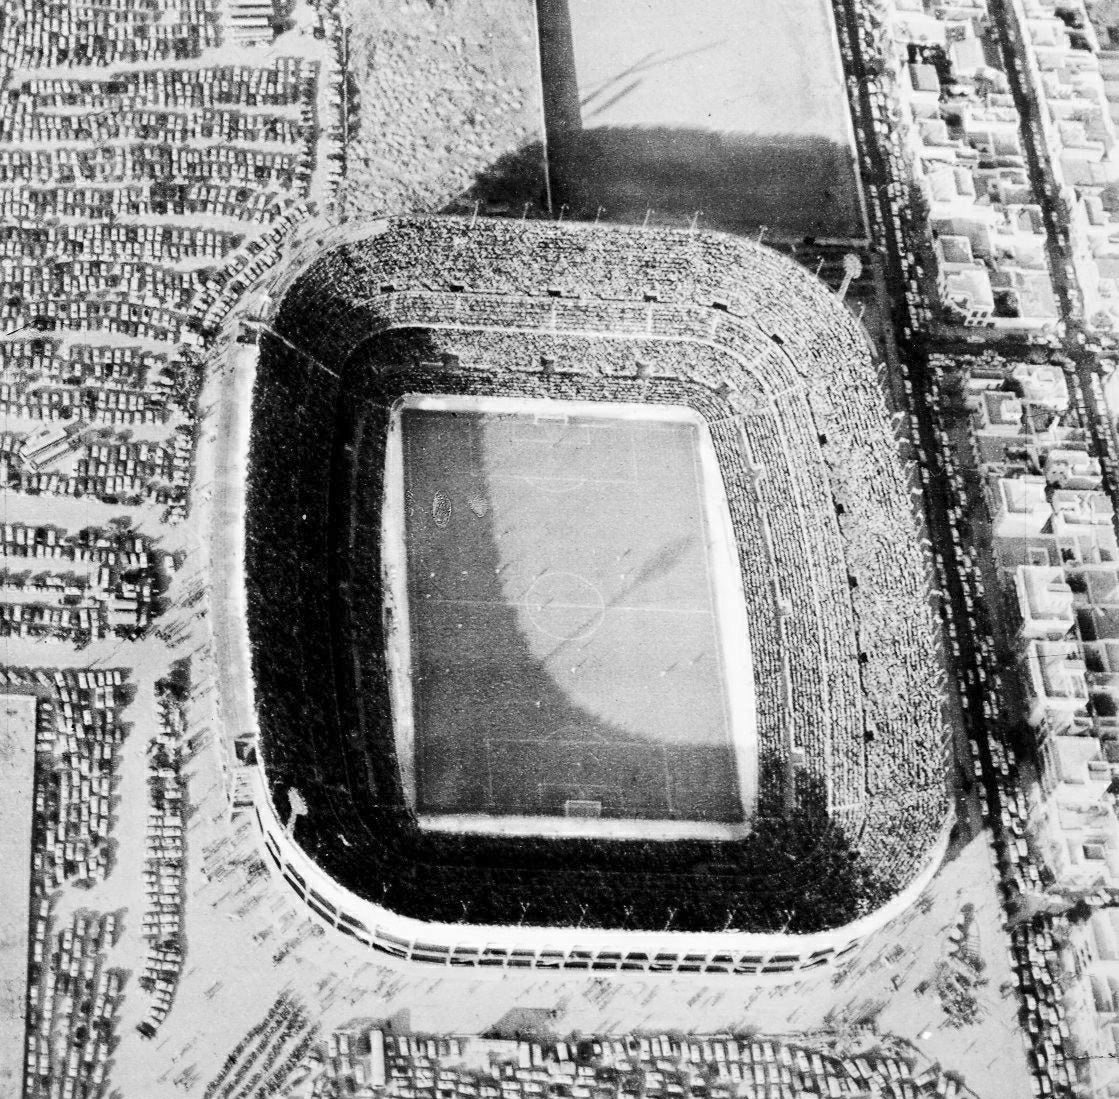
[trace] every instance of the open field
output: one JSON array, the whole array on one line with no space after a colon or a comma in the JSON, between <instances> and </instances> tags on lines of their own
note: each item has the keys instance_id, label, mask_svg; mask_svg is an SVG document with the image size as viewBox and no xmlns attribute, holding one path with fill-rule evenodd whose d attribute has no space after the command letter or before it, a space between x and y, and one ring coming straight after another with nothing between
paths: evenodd
<instances>
[{"instance_id":1,"label":"open field","mask_svg":"<svg viewBox=\"0 0 1119 1099\"><path fill-rule=\"evenodd\" d=\"M689 217L699 209L707 226L748 234L765 224L772 238L862 238L865 230L846 94L829 0L797 0L776 4L759 0L650 3L631 0L550 0L540 6L540 35L551 166L556 200L593 214L600 204L608 220L640 221L650 206L658 219Z\"/></svg>"},{"instance_id":2,"label":"open field","mask_svg":"<svg viewBox=\"0 0 1119 1099\"><path fill-rule=\"evenodd\" d=\"M756 756L749 705L728 695L723 637L734 637L735 684L749 681L742 598L732 569L714 569L710 547L730 527L726 520L711 529L698 446L701 428L687 411L625 419L587 414L557 417L549 405L548 416L406 407L401 416L407 527L408 593L417 738L416 759L417 808L422 815L471 814L563 817L566 800L589 802L593 817L734 823L744 819L733 744ZM593 830L597 820L570 818L566 824ZM488 401L458 402L486 409ZM717 485L714 502L726 508Z\"/></svg>"}]
</instances>

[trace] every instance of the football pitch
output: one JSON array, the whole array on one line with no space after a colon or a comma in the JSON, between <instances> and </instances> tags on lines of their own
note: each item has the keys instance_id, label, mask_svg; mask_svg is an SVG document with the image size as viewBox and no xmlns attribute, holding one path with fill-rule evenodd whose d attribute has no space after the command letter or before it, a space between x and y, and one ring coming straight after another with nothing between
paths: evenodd
<instances>
[{"instance_id":1,"label":"football pitch","mask_svg":"<svg viewBox=\"0 0 1119 1099\"><path fill-rule=\"evenodd\" d=\"M538 19L550 162L558 197L577 215L633 223L652 209L659 223L684 222L702 210L704 227L751 235L763 224L769 240L826 239L862 240L867 233L846 87L831 0L539 0Z\"/></svg>"},{"instance_id":2,"label":"football pitch","mask_svg":"<svg viewBox=\"0 0 1119 1099\"><path fill-rule=\"evenodd\" d=\"M619 834L620 821L664 821L666 835L726 834L728 826L744 827L754 798L751 681L742 594L726 536L725 506L713 452L703 461L706 428L687 410L636 406L608 415L593 405L531 401L503 402L519 411L491 411L498 401L410 398L398 415L405 533L407 642L415 808L428 827L537 832L546 817L558 832Z\"/></svg>"}]
</instances>

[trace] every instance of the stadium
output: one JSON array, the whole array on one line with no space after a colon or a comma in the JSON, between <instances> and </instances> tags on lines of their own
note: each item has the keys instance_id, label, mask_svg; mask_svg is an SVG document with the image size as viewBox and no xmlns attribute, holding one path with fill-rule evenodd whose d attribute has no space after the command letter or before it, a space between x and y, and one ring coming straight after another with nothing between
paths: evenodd
<instances>
[{"instance_id":1,"label":"stadium","mask_svg":"<svg viewBox=\"0 0 1119 1099\"><path fill-rule=\"evenodd\" d=\"M324 249L290 280L260 335L246 488L245 578L263 790L256 809L271 862L318 917L376 950L445 964L782 973L829 962L910 902L944 857L949 817L935 630L910 488L868 342L860 326L824 285L768 248L718 234L557 223L431 218L379 222L364 238Z\"/></svg>"}]
</instances>

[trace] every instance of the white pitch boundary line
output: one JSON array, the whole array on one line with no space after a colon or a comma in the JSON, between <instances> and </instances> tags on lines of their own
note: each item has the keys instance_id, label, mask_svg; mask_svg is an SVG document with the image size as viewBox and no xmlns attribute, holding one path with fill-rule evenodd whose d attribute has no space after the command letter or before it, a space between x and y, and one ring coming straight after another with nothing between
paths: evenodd
<instances>
[{"instance_id":1,"label":"white pitch boundary line","mask_svg":"<svg viewBox=\"0 0 1119 1099\"><path fill-rule=\"evenodd\" d=\"M715 633L717 658L725 673L725 660L720 650L719 620L715 599L712 563L705 557L703 564L708 604L706 608L683 608L652 604L644 606L620 605L609 609L708 618ZM677 440L680 423L695 427L704 422L697 416L691 415L650 421L647 417L649 409L657 407L640 404L642 429L656 428L671 432ZM515 602L476 600L460 600L440 598L421 598L420 603L444 606L517 607L529 612L539 604L530 604L526 601ZM627 422L622 425L611 423L602 425L614 433L625 435L629 443L629 463L632 468L637 458L636 432L634 423ZM575 479L569 476L556 477L492 473L487 476L538 485L549 482L570 482ZM662 744L655 747L660 766L664 772L664 803L672 813L668 752ZM705 507L704 480L701 474L699 454L692 452L691 459L693 483L701 509ZM728 711L729 700L720 692L726 738L733 755L737 756L737 743L733 737ZM629 478L578 478L583 485L606 484L630 487L641 477ZM561 610L602 611L601 605L553 602L546 605ZM487 783L493 780L492 738L486 738ZM704 542L711 536L711 525L704 509L700 521ZM732 835L743 834L739 827L729 826ZM437 409L438 405L433 402L423 407ZM599 402L596 407L605 411L603 403ZM493 413L482 412L483 420ZM626 420L630 418L610 416Z\"/></svg>"},{"instance_id":2,"label":"white pitch boundary line","mask_svg":"<svg viewBox=\"0 0 1119 1099\"><path fill-rule=\"evenodd\" d=\"M709 524L707 511L705 507L705 488L703 472L700 463L699 446L691 448L691 460L699 520L705 550L701 558L708 603L707 611L711 630L711 638L718 665L719 698L722 715L725 743L733 758L737 755L737 747L733 715L730 707L729 692L733 689L729 674L718 617L719 613L715 579L710 558L710 543L714 536ZM736 766L735 785L740 802L746 798L746 792L742 790ZM668 775L668 763L665 757L666 779Z\"/></svg>"},{"instance_id":3,"label":"white pitch boundary line","mask_svg":"<svg viewBox=\"0 0 1119 1099\"><path fill-rule=\"evenodd\" d=\"M583 484L605 484L628 485L634 483L628 478L611 478L589 477L578 474L572 474L560 476L538 475L518 473L506 473L498 471L489 471L484 474L487 479L496 480L534 482L573 482L577 481Z\"/></svg>"},{"instance_id":4,"label":"white pitch boundary line","mask_svg":"<svg viewBox=\"0 0 1119 1099\"><path fill-rule=\"evenodd\" d=\"M536 738L524 736L500 737L487 737L487 744L510 745L522 745L534 750L553 745L606 752L615 751L629 751L641 757L649 750L649 744L623 740L612 741L601 737L589 739L557 738L546 734ZM663 746L657 746L657 750L663 750Z\"/></svg>"},{"instance_id":5,"label":"white pitch boundary line","mask_svg":"<svg viewBox=\"0 0 1119 1099\"><path fill-rule=\"evenodd\" d=\"M543 604L531 604L521 601L497 601L454 599L438 597L421 597L420 601L421 605L455 605L502 608L507 607L517 607L527 611L534 609L546 610L552 608L562 609L603 611L603 607L599 604L562 603L553 601ZM713 617L709 609L674 608L654 605L643 606L621 605L614 604L605 608L606 613L616 610L627 611Z\"/></svg>"}]
</instances>

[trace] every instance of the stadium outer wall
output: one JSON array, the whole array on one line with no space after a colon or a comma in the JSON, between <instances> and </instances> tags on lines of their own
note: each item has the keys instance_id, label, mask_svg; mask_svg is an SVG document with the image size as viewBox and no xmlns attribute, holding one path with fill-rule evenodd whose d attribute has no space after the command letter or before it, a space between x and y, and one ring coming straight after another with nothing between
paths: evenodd
<instances>
[{"instance_id":1,"label":"stadium outer wall","mask_svg":"<svg viewBox=\"0 0 1119 1099\"><path fill-rule=\"evenodd\" d=\"M947 821L924 869L892 900L868 916L832 930L809 935L731 931L710 933L455 924L414 920L358 897L335 881L296 844L280 824L262 766L258 770L254 815L269 866L318 921L378 953L410 961L443 966L718 974L761 974L795 981L800 973L842 962L869 936L902 914L918 897L935 875L947 851L950 827Z\"/></svg>"},{"instance_id":2,"label":"stadium outer wall","mask_svg":"<svg viewBox=\"0 0 1119 1099\"><path fill-rule=\"evenodd\" d=\"M899 915L931 880L947 850L951 817L944 815L935 840L927 845L920 866L894 895L870 914L837 927L809 934L746 931L666 932L587 928L434 922L408 917L353 894L306 854L282 824L273 802L263 754L258 753L254 779L254 814L271 868L289 884L317 919L345 933L372 950L402 958L438 964L567 969L791 974L825 965L847 956L865 937ZM253 690L246 636L244 647L232 646L244 656L245 684ZM244 561L244 525L236 532L241 544L233 560ZM244 575L235 584L243 606ZM247 453L241 455L241 469L247 469ZM718 300L715 308L727 311L727 303ZM249 406L237 411L248 420ZM729 312L734 315L738 303L731 301ZM244 495L245 478L237 485Z\"/></svg>"}]
</instances>

